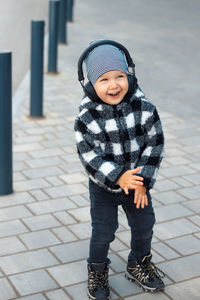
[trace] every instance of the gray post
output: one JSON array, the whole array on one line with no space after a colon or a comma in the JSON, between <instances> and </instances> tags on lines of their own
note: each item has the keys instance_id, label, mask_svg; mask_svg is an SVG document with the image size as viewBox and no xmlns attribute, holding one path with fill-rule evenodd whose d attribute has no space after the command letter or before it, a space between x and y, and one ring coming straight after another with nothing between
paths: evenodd
<instances>
[{"instance_id":1,"label":"gray post","mask_svg":"<svg viewBox=\"0 0 200 300\"><path fill-rule=\"evenodd\" d=\"M4 52L0 54L0 195L5 195L9 194L13 192L13 173L12 152L12 66L11 68L12 62L12 52Z\"/></svg>"},{"instance_id":2,"label":"gray post","mask_svg":"<svg viewBox=\"0 0 200 300\"><path fill-rule=\"evenodd\" d=\"M59 9L60 1L58 0L50 0L49 5L49 37L48 56L48 72L58 73L57 72L57 61L58 43L58 25L59 13Z\"/></svg>"},{"instance_id":3,"label":"gray post","mask_svg":"<svg viewBox=\"0 0 200 300\"><path fill-rule=\"evenodd\" d=\"M74 0L67 0L68 4L67 11L67 19L69 22L73 22L73 12L74 4Z\"/></svg>"},{"instance_id":4,"label":"gray post","mask_svg":"<svg viewBox=\"0 0 200 300\"><path fill-rule=\"evenodd\" d=\"M67 25L66 21L67 5L67 0L60 0L59 18L59 42L63 44L67 44Z\"/></svg>"},{"instance_id":5,"label":"gray post","mask_svg":"<svg viewBox=\"0 0 200 300\"><path fill-rule=\"evenodd\" d=\"M44 58L44 28L45 22L43 21L32 21L31 24L31 79L30 106L30 115L33 117L43 117L43 68L44 62L43 64Z\"/></svg>"},{"instance_id":6,"label":"gray post","mask_svg":"<svg viewBox=\"0 0 200 300\"><path fill-rule=\"evenodd\" d=\"M71 1L69 0L67 0L66 13L66 22L70 21L69 20L69 16L70 6Z\"/></svg>"}]
</instances>

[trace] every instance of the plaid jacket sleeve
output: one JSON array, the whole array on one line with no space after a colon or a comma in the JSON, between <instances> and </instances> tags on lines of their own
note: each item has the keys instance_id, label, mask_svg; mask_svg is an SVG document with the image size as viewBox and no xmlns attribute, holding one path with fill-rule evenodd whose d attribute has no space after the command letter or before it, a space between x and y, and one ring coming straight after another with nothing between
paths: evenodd
<instances>
[{"instance_id":1,"label":"plaid jacket sleeve","mask_svg":"<svg viewBox=\"0 0 200 300\"><path fill-rule=\"evenodd\" d=\"M164 136L160 119L157 111L155 107L152 113L148 118L143 125L144 125L145 137L145 147L142 153L139 161L137 165L141 167L142 167L140 174L144 179L144 185L145 185L147 189L151 189L153 187L156 180L156 175L163 157L164 143Z\"/></svg>"},{"instance_id":2,"label":"plaid jacket sleeve","mask_svg":"<svg viewBox=\"0 0 200 300\"><path fill-rule=\"evenodd\" d=\"M119 165L114 162L105 160L103 151L94 134L79 117L75 121L75 125L74 127L77 147L78 153L81 161L87 172L92 179L101 185L105 186L111 189L115 188L119 188L119 186L115 186L118 179L124 172L124 167ZM98 126L97 122L94 126Z\"/></svg>"}]
</instances>

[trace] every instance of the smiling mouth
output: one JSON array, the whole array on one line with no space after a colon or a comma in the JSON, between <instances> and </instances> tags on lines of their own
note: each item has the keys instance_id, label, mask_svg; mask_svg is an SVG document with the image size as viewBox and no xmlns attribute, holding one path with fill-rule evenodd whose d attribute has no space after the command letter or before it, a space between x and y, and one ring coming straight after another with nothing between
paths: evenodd
<instances>
[{"instance_id":1,"label":"smiling mouth","mask_svg":"<svg viewBox=\"0 0 200 300\"><path fill-rule=\"evenodd\" d=\"M112 97L116 97L120 95L120 91L118 91L114 93L109 93L108 95Z\"/></svg>"}]
</instances>

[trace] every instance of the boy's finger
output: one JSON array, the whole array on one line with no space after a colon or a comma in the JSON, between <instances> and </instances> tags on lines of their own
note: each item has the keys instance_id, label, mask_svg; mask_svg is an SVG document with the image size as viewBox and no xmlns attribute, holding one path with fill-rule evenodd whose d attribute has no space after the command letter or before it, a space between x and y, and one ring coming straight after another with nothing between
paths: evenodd
<instances>
[{"instance_id":1,"label":"boy's finger","mask_svg":"<svg viewBox=\"0 0 200 300\"><path fill-rule=\"evenodd\" d=\"M140 171L142 169L138 167L139 168L133 169L132 168L131 173L134 174Z\"/></svg>"},{"instance_id":2,"label":"boy's finger","mask_svg":"<svg viewBox=\"0 0 200 300\"><path fill-rule=\"evenodd\" d=\"M142 206L143 210L146 204L146 196L143 196L142 201L141 208Z\"/></svg>"},{"instance_id":3,"label":"boy's finger","mask_svg":"<svg viewBox=\"0 0 200 300\"><path fill-rule=\"evenodd\" d=\"M135 205L138 201L138 194L137 190L135 190L134 201Z\"/></svg>"},{"instance_id":4,"label":"boy's finger","mask_svg":"<svg viewBox=\"0 0 200 300\"><path fill-rule=\"evenodd\" d=\"M143 210L144 206L144 199L142 195L141 202L141 207Z\"/></svg>"},{"instance_id":5,"label":"boy's finger","mask_svg":"<svg viewBox=\"0 0 200 300\"><path fill-rule=\"evenodd\" d=\"M131 181L131 184L138 186L143 186L144 185L143 182L139 181Z\"/></svg>"},{"instance_id":6,"label":"boy's finger","mask_svg":"<svg viewBox=\"0 0 200 300\"><path fill-rule=\"evenodd\" d=\"M141 202L142 200L142 196L140 194L138 197L137 205L136 203L136 208L139 209L140 207Z\"/></svg>"},{"instance_id":7,"label":"boy's finger","mask_svg":"<svg viewBox=\"0 0 200 300\"><path fill-rule=\"evenodd\" d=\"M140 181L143 181L145 179L143 177L134 175L133 174L132 179Z\"/></svg>"},{"instance_id":8,"label":"boy's finger","mask_svg":"<svg viewBox=\"0 0 200 300\"><path fill-rule=\"evenodd\" d=\"M125 194L128 195L129 193L128 188L125 187L124 190Z\"/></svg>"}]
</instances>

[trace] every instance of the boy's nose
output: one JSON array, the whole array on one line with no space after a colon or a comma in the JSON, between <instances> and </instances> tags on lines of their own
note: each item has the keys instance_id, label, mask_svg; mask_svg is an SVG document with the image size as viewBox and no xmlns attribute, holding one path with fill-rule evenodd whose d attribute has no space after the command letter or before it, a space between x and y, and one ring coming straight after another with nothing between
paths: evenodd
<instances>
[{"instance_id":1,"label":"boy's nose","mask_svg":"<svg viewBox=\"0 0 200 300\"><path fill-rule=\"evenodd\" d=\"M114 79L110 81L110 88L113 88L111 89L116 88L117 84L117 81Z\"/></svg>"}]
</instances>

